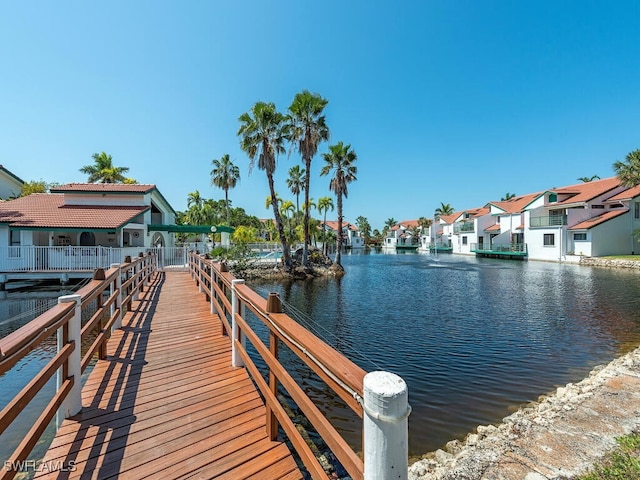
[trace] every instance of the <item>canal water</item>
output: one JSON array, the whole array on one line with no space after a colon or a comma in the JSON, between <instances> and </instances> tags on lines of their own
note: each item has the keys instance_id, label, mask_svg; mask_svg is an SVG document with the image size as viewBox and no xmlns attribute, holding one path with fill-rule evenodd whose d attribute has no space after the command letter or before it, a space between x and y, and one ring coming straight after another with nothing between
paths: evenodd
<instances>
[{"instance_id":1,"label":"canal water","mask_svg":"<svg viewBox=\"0 0 640 480\"><path fill-rule=\"evenodd\" d=\"M479 424L496 424L524 404L569 382L577 382L586 376L594 366L608 362L640 344L640 278L636 272L550 263L486 259L453 255L404 254L390 255L372 253L345 255L342 260L347 273L342 279L316 279L309 282L282 283L254 281L250 285L261 293L280 292L287 312L367 371L382 369L396 373L407 381L412 412L409 421L409 451L412 456L435 450L454 438L462 439ZM295 372L308 393L357 450L361 444L361 423L302 365Z\"/></svg>"},{"instance_id":2,"label":"canal water","mask_svg":"<svg viewBox=\"0 0 640 480\"><path fill-rule=\"evenodd\" d=\"M412 411L409 421L409 449L412 456L435 450L451 439L462 438L479 424L497 423L522 405L569 382L581 381L595 365L606 363L640 344L640 278L637 272L548 263L485 259L452 255L405 254L389 255L374 253L342 256L347 274L341 279L317 279L307 282L283 283L252 281L250 285L264 295L270 291L280 292L285 311L367 371L382 369L397 373L407 381ZM294 372L308 394L358 451L361 444L361 424L310 371L301 365ZM0 302L0 338L27 322L59 295L71 292L57 291L7 294ZM53 342L21 361L12 371L0 377L0 408L4 407L55 352ZM25 411L15 424L0 436L0 460L4 461L37 417L35 409ZM40 457L54 432L51 426L32 458ZM53 394L52 381L34 403L44 405Z\"/></svg>"}]
</instances>

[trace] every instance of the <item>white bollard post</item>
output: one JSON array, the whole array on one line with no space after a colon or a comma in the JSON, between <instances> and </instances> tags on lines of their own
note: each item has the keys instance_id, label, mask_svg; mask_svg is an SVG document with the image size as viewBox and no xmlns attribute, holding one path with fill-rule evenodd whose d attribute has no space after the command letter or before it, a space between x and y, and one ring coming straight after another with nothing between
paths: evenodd
<instances>
[{"instance_id":1,"label":"white bollard post","mask_svg":"<svg viewBox=\"0 0 640 480\"><path fill-rule=\"evenodd\" d=\"M68 342L75 342L75 347L68 360L68 364L67 377L74 377L74 384L68 395L62 403L57 412L56 419L56 428L59 428L63 420L78 413L82 409L81 390L81 295L67 295L58 298L58 304L75 302L75 309L73 317L68 321ZM57 332L57 347L59 352L64 347L63 328L59 328ZM63 376L63 367L61 366L57 372L57 389L60 389L65 379Z\"/></svg>"},{"instance_id":2,"label":"white bollard post","mask_svg":"<svg viewBox=\"0 0 640 480\"><path fill-rule=\"evenodd\" d=\"M115 285L112 289L112 293L116 290L119 292L114 303L112 303L111 315L113 316L117 308L119 312L118 318L115 321L112 328L112 332L122 326L122 287L121 289L122 281L122 275L121 264L115 263L111 264L111 268L117 268L118 272L116 276Z\"/></svg>"},{"instance_id":3,"label":"white bollard post","mask_svg":"<svg viewBox=\"0 0 640 480\"><path fill-rule=\"evenodd\" d=\"M245 365L241 358L239 353L236 348L235 341L239 340L244 348L245 342L245 338L241 333L239 327L236 323L236 318L235 320L236 313L243 313L238 311L238 299L236 289L236 284L244 284L246 280L240 279L232 280L232 320L231 324L232 360L232 367L241 367Z\"/></svg>"},{"instance_id":4,"label":"white bollard post","mask_svg":"<svg viewBox=\"0 0 640 480\"><path fill-rule=\"evenodd\" d=\"M364 480L388 480L392 479L407 480L408 476L408 417L411 410L408 404L408 389L404 380L399 376L389 372L375 371L365 374L363 388L364 411L363 420L364 454Z\"/></svg>"}]
</instances>

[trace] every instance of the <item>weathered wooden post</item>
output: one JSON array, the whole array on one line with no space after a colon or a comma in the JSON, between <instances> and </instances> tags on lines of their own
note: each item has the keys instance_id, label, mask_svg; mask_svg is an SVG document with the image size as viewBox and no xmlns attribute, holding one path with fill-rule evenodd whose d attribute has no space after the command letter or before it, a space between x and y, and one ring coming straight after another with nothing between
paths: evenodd
<instances>
[{"instance_id":1,"label":"weathered wooden post","mask_svg":"<svg viewBox=\"0 0 640 480\"><path fill-rule=\"evenodd\" d=\"M122 263L126 264L125 269L125 281L127 281L132 278L131 265L131 256L125 256L124 262ZM129 284L129 285L124 293L125 293L127 297L131 292L132 286L132 284ZM127 311L131 311L131 300L130 298L128 302L126 305Z\"/></svg>"},{"instance_id":2,"label":"weathered wooden post","mask_svg":"<svg viewBox=\"0 0 640 480\"><path fill-rule=\"evenodd\" d=\"M232 336L231 340L232 344L232 367L241 367L245 365L236 347L236 341L239 341L244 348L245 344L245 338L241 333L239 327L236 322L236 314L241 313L242 306L237 294L236 285L245 283L244 279L234 279L231 283L232 296L231 307L232 305L231 320L231 324Z\"/></svg>"},{"instance_id":3,"label":"weathered wooden post","mask_svg":"<svg viewBox=\"0 0 640 480\"><path fill-rule=\"evenodd\" d=\"M57 371L57 390L61 388L64 381L68 378L73 377L73 385L69 393L62 403L57 412L56 421L57 428L59 428L63 420L78 413L82 409L81 392L81 304L82 299L80 295L67 295L58 298L58 304L71 303L75 303L74 314L69 320L66 325L58 329L57 334L57 348L58 352L64 347L66 343L74 343L74 348L68 359Z\"/></svg>"},{"instance_id":4,"label":"weathered wooden post","mask_svg":"<svg viewBox=\"0 0 640 480\"><path fill-rule=\"evenodd\" d=\"M277 440L278 430L278 424L276 416L270 407L266 404L266 429L268 437L273 441ZM282 313L282 306L278 293L270 292L267 300L266 313ZM278 360L278 338L273 331L269 328L269 349L274 358ZM278 380L270 368L269 375L269 389L277 398Z\"/></svg>"},{"instance_id":5,"label":"weathered wooden post","mask_svg":"<svg viewBox=\"0 0 640 480\"><path fill-rule=\"evenodd\" d=\"M411 410L408 404L408 389L404 380L399 376L389 372L375 371L365 375L363 385L364 414L363 418L364 464L364 480L384 480L393 479L406 480L408 476L408 417Z\"/></svg>"},{"instance_id":6,"label":"weathered wooden post","mask_svg":"<svg viewBox=\"0 0 640 480\"><path fill-rule=\"evenodd\" d=\"M214 306L214 299L217 299L217 294L216 294L214 286L216 282L215 275L215 271L214 266L212 261L209 266L210 268L210 275L211 279L210 288L211 293L210 304L210 313L212 314L216 313ZM223 325L223 329L224 331L224 327Z\"/></svg>"},{"instance_id":7,"label":"weathered wooden post","mask_svg":"<svg viewBox=\"0 0 640 480\"><path fill-rule=\"evenodd\" d=\"M118 310L118 317L115 321L112 328L112 332L116 329L121 328L122 324L122 291L121 287L122 281L121 274L122 276L121 268L120 264L115 263L111 264L111 268L117 268L118 270L117 275L116 273L115 281L111 284L110 289L111 295L117 291L117 295L115 301L111 305L111 317L115 314L116 310Z\"/></svg>"}]
</instances>

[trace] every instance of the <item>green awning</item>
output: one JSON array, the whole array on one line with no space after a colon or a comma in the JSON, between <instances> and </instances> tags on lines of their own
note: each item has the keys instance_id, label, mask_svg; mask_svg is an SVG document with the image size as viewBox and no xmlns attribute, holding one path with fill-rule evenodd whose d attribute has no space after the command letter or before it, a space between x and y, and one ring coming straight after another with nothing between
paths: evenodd
<instances>
[{"instance_id":1,"label":"green awning","mask_svg":"<svg viewBox=\"0 0 640 480\"><path fill-rule=\"evenodd\" d=\"M232 227L221 225L214 226L200 225L176 225L154 224L149 224L147 228L149 232L154 231L162 231L180 233L207 233L205 234L226 232L227 233L232 233L236 230Z\"/></svg>"}]
</instances>

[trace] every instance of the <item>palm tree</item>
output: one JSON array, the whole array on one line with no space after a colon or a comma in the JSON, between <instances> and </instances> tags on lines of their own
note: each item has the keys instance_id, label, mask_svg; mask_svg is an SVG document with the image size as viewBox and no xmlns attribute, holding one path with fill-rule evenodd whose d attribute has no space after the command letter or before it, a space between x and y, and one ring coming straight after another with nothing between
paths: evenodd
<instances>
[{"instance_id":1,"label":"palm tree","mask_svg":"<svg viewBox=\"0 0 640 480\"><path fill-rule=\"evenodd\" d=\"M296 211L299 211L299 195L305 188L306 177L305 173L306 171L297 164L289 169L289 176L287 180L286 179L287 186L296 197Z\"/></svg>"},{"instance_id":2,"label":"palm tree","mask_svg":"<svg viewBox=\"0 0 640 480\"><path fill-rule=\"evenodd\" d=\"M236 185L240 178L239 168L232 163L228 154L224 154L220 159L213 159L212 163L214 167L210 172L211 178L211 185L213 185L224 190L225 194L226 214L226 222L230 227L230 218L228 193L229 189L235 188Z\"/></svg>"},{"instance_id":3,"label":"palm tree","mask_svg":"<svg viewBox=\"0 0 640 480\"><path fill-rule=\"evenodd\" d=\"M311 160L316 154L320 143L329 139L329 129L326 124L323 110L329 102L318 94L305 90L295 95L289 110L289 119L291 127L291 141L297 144L297 148L305 164L307 174L304 181L305 207L303 224L304 232L304 240L302 260L303 265L307 267L308 246L310 242L309 231L309 192L311 165Z\"/></svg>"},{"instance_id":4,"label":"palm tree","mask_svg":"<svg viewBox=\"0 0 640 480\"><path fill-rule=\"evenodd\" d=\"M324 196L319 198L317 207L320 214L324 214L323 221L323 252L326 256L327 252L326 231L326 214L329 209L334 210L334 205L332 197Z\"/></svg>"},{"instance_id":5,"label":"palm tree","mask_svg":"<svg viewBox=\"0 0 640 480\"><path fill-rule=\"evenodd\" d=\"M439 218L439 217L453 214L455 210L450 204L446 204L442 202L441 201L441 206L435 209L435 216Z\"/></svg>"},{"instance_id":6,"label":"palm tree","mask_svg":"<svg viewBox=\"0 0 640 480\"><path fill-rule=\"evenodd\" d=\"M292 227L291 223L292 221L291 216L295 211L295 207L292 201L286 200L280 204L280 213L287 218L288 222L289 235L290 239L292 235Z\"/></svg>"},{"instance_id":7,"label":"palm tree","mask_svg":"<svg viewBox=\"0 0 640 480\"><path fill-rule=\"evenodd\" d=\"M285 121L285 116L277 111L274 103L257 102L252 108L250 112L243 113L239 118L241 125L238 131L240 138L241 149L246 152L250 159L250 171L253 167L256 157L258 158L258 168L266 172L271 196L271 201L275 219L283 251L283 263L286 270L291 272L292 266L291 257L286 238L283 224L278 207L277 196L275 190L273 177L276 167L276 158L278 154L285 153L284 143L288 136L288 127Z\"/></svg>"},{"instance_id":8,"label":"palm tree","mask_svg":"<svg viewBox=\"0 0 640 480\"><path fill-rule=\"evenodd\" d=\"M510 192L506 193L504 197L501 198L501 201L507 201L515 197L516 195L513 193L508 193ZM452 211L451 213L453 213Z\"/></svg>"},{"instance_id":9,"label":"palm tree","mask_svg":"<svg viewBox=\"0 0 640 480\"><path fill-rule=\"evenodd\" d=\"M597 180L601 178L597 175L594 175L590 177L580 177L576 180L586 183L596 180Z\"/></svg>"},{"instance_id":10,"label":"palm tree","mask_svg":"<svg viewBox=\"0 0 640 480\"><path fill-rule=\"evenodd\" d=\"M640 149L633 151L626 155L625 162L619 161L615 162L613 165L616 175L624 186L628 187L632 187L640 184Z\"/></svg>"},{"instance_id":11,"label":"palm tree","mask_svg":"<svg viewBox=\"0 0 640 480\"><path fill-rule=\"evenodd\" d=\"M397 222L394 217L389 217L385 222L385 223L382 234L385 238L388 232Z\"/></svg>"},{"instance_id":12,"label":"palm tree","mask_svg":"<svg viewBox=\"0 0 640 480\"><path fill-rule=\"evenodd\" d=\"M348 184L356 180L357 168L354 163L357 159L357 153L351 149L351 145L344 145L342 141L329 147L329 153L322 154L326 163L321 170L320 175L323 176L327 175L333 171L333 176L330 181L329 188L335 193L337 200L338 226L336 255L334 263L341 269L341 251L342 243L343 197L348 198Z\"/></svg>"},{"instance_id":13,"label":"palm tree","mask_svg":"<svg viewBox=\"0 0 640 480\"><path fill-rule=\"evenodd\" d=\"M420 217L418 220L418 224L421 228L424 234L426 229L427 231L432 224L432 219L431 219L424 217Z\"/></svg>"},{"instance_id":14,"label":"palm tree","mask_svg":"<svg viewBox=\"0 0 640 480\"><path fill-rule=\"evenodd\" d=\"M91 183L123 183L126 178L123 174L129 171L129 167L114 167L111 156L102 151L101 153L93 153L94 164L85 166L79 169L80 172L89 175L88 182Z\"/></svg>"}]
</instances>

